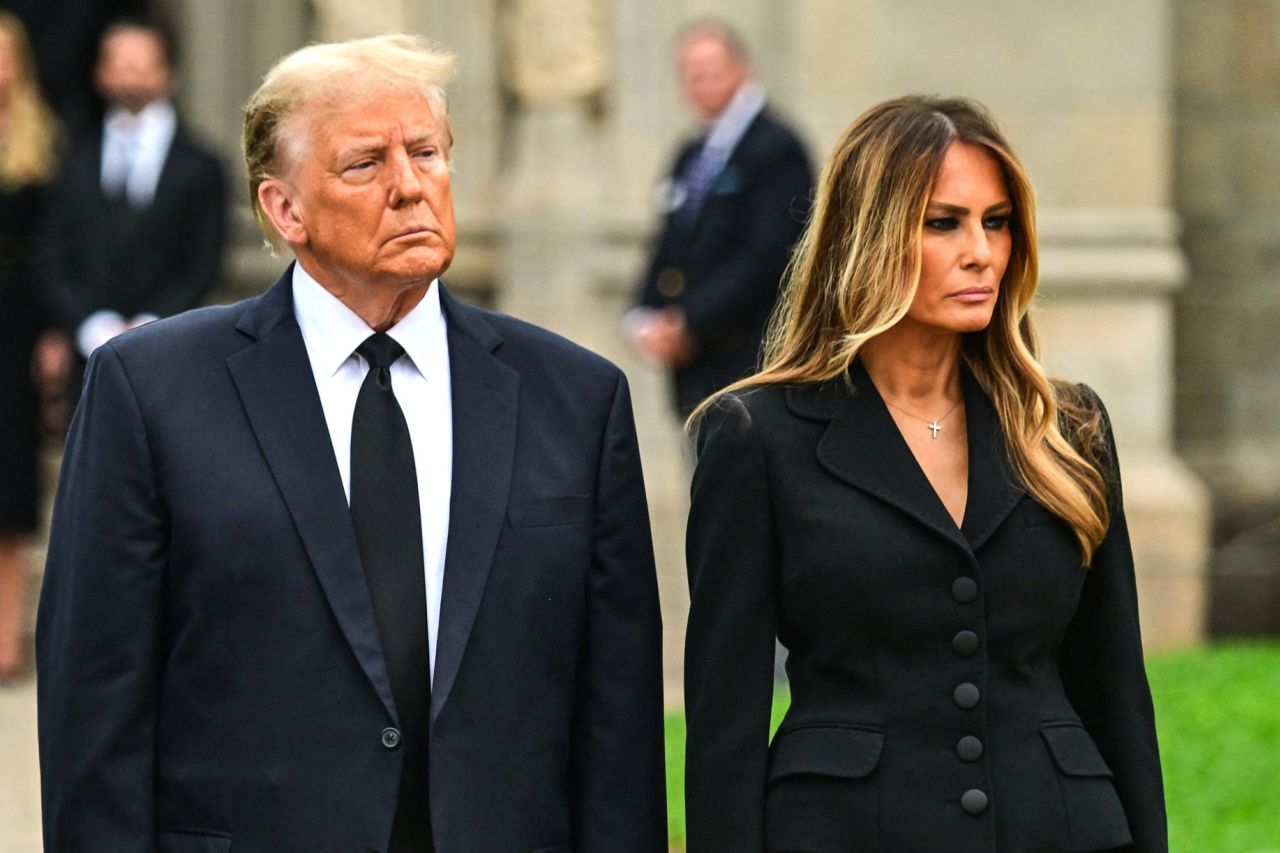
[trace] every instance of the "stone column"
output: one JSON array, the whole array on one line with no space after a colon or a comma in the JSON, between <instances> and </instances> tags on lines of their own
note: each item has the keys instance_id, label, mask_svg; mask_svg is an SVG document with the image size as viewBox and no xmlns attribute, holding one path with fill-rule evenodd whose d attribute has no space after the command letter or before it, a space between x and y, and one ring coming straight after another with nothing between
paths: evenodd
<instances>
[{"instance_id":1,"label":"stone column","mask_svg":"<svg viewBox=\"0 0 1280 853\"><path fill-rule=\"evenodd\" d=\"M1215 512L1210 632L1220 635L1280 634L1280 369L1280 156L1280 2L1269 0L1216 3L1176 0L1174 38L1177 84L1175 142L1176 204L1185 226L1183 241L1192 267L1189 286L1179 294L1177 314L1178 446L1213 490Z\"/></svg>"}]
</instances>

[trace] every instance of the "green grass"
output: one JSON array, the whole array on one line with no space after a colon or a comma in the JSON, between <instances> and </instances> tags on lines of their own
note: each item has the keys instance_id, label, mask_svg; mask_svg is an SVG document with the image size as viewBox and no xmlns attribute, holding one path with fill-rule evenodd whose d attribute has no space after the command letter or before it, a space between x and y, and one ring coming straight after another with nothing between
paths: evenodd
<instances>
[{"instance_id":1,"label":"green grass","mask_svg":"<svg viewBox=\"0 0 1280 853\"><path fill-rule=\"evenodd\" d=\"M1172 853L1280 853L1280 644L1228 644L1158 656L1147 662L1155 702L1163 762ZM685 839L683 770L684 762L684 719L679 713L666 718L667 772L671 848L682 851ZM789 700L783 691L775 698L774 715L775 727Z\"/></svg>"}]
</instances>

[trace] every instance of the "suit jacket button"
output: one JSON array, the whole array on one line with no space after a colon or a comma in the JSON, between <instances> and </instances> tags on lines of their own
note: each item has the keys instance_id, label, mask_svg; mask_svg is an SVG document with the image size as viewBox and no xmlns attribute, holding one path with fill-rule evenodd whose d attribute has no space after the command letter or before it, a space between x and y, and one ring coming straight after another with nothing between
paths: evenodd
<instances>
[{"instance_id":1,"label":"suit jacket button","mask_svg":"<svg viewBox=\"0 0 1280 853\"><path fill-rule=\"evenodd\" d=\"M979 738L972 736L964 736L958 742L956 748L957 755L963 760L967 762L974 762L980 759L984 750L983 744Z\"/></svg>"},{"instance_id":2,"label":"suit jacket button","mask_svg":"<svg viewBox=\"0 0 1280 853\"><path fill-rule=\"evenodd\" d=\"M387 727L382 730L381 735L381 743L387 749L392 750L398 748L401 742L401 734L398 729L391 727Z\"/></svg>"},{"instance_id":3,"label":"suit jacket button","mask_svg":"<svg viewBox=\"0 0 1280 853\"><path fill-rule=\"evenodd\" d=\"M963 794L961 798L961 804L962 808L967 814L976 816L984 812L988 804L988 797L983 791L976 789L970 789Z\"/></svg>"},{"instance_id":4,"label":"suit jacket button","mask_svg":"<svg viewBox=\"0 0 1280 853\"><path fill-rule=\"evenodd\" d=\"M962 630L955 635L952 642L953 650L958 654L962 656L971 656L979 649L979 637L975 632L967 630Z\"/></svg>"},{"instance_id":5,"label":"suit jacket button","mask_svg":"<svg viewBox=\"0 0 1280 853\"><path fill-rule=\"evenodd\" d=\"M968 682L958 684L953 693L953 698L956 705L963 709L971 709L979 703L980 699L980 692L977 686Z\"/></svg>"},{"instance_id":6,"label":"suit jacket button","mask_svg":"<svg viewBox=\"0 0 1280 853\"><path fill-rule=\"evenodd\" d=\"M952 596L957 602L964 603L968 603L972 602L977 598L978 590L976 581L970 577L964 576L958 578L953 582L951 590Z\"/></svg>"}]
</instances>

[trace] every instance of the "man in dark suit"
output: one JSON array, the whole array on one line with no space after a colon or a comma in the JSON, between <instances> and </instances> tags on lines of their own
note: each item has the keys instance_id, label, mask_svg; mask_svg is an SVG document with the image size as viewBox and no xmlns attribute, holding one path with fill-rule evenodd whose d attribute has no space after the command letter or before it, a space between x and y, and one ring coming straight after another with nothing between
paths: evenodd
<instances>
[{"instance_id":1,"label":"man in dark suit","mask_svg":"<svg viewBox=\"0 0 1280 853\"><path fill-rule=\"evenodd\" d=\"M68 443L38 621L39 715L46 848L59 851L158 850L164 853L611 851L666 851L659 608L646 505L627 383L614 365L546 331L454 300L438 281L454 255L455 230L448 169L452 141L442 88L454 58L421 38L388 36L301 49L275 66L245 110L246 164L254 210L272 242L287 245L298 259L265 294L231 306L200 309L128 332L96 350Z\"/></svg>"},{"instance_id":2,"label":"man in dark suit","mask_svg":"<svg viewBox=\"0 0 1280 853\"><path fill-rule=\"evenodd\" d=\"M171 102L174 78L171 36L156 20L120 19L105 30L95 73L96 88L108 106L105 118L94 130L74 140L50 200L46 256L48 282L45 291L54 314L74 337L82 356L126 329L195 307L217 283L225 234L225 185L221 165L215 156L197 143L182 125Z\"/></svg>"},{"instance_id":3,"label":"man in dark suit","mask_svg":"<svg viewBox=\"0 0 1280 853\"><path fill-rule=\"evenodd\" d=\"M681 148L663 193L665 217L633 309L626 322L635 345L645 359L673 372L675 406L683 417L713 392L752 371L792 246L800 236L813 183L812 169L802 143L766 106L763 88L755 81L743 42L728 26L714 20L687 26L678 40L679 72L684 96L704 127L701 135Z\"/></svg>"}]
</instances>

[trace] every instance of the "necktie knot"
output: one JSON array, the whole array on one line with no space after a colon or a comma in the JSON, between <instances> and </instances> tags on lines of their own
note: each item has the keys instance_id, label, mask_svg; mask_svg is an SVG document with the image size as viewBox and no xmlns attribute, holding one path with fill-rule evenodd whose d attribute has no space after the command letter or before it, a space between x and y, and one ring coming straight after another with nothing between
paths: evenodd
<instances>
[{"instance_id":1,"label":"necktie knot","mask_svg":"<svg viewBox=\"0 0 1280 853\"><path fill-rule=\"evenodd\" d=\"M386 334L380 332L369 336L355 351L368 362L371 368L385 369L389 367L406 352L395 340Z\"/></svg>"}]
</instances>

